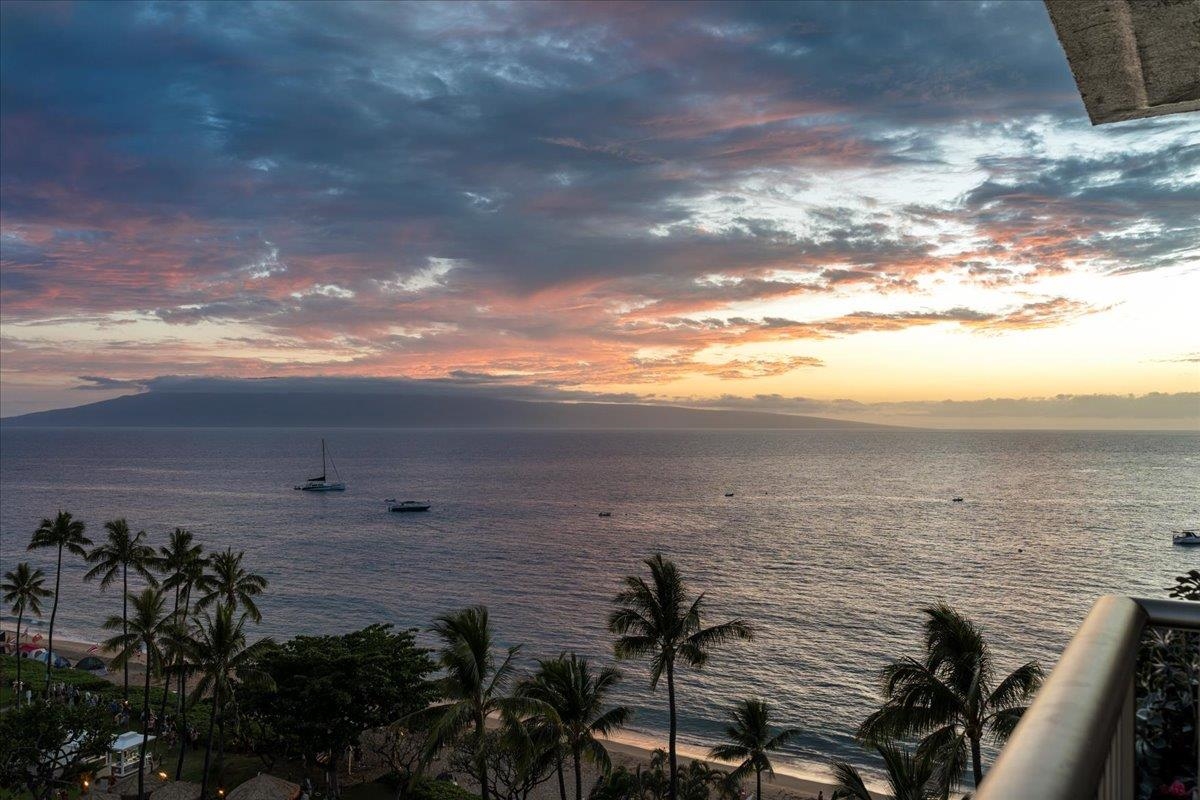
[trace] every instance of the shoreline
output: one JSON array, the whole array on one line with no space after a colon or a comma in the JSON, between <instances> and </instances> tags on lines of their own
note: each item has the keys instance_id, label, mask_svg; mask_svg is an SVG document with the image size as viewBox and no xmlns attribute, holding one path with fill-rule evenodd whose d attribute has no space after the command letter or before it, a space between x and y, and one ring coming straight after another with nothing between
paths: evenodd
<instances>
[{"instance_id":1,"label":"shoreline","mask_svg":"<svg viewBox=\"0 0 1200 800\"><path fill-rule=\"evenodd\" d=\"M822 792L826 800L830 798L834 786L831 777L785 765L776 765L774 777L764 775L764 800L815 800ZM614 766L624 766L631 769L648 764L654 751L667 748L654 734L638 731L627 731L602 739L610 752ZM74 663L86 655L98 655L107 662L111 657L99 652L99 643L80 638L76 632L70 632L72 638L55 636L54 650ZM706 748L682 743L677 745L677 751L682 762L697 760L727 771L731 765L708 758ZM131 684L144 675L144 667L141 661L134 659L129 662ZM123 676L122 671L113 671L101 677L119 685ZM36 626L33 633L43 632L43 638L38 644L45 644L44 627ZM31 638L26 628L22 643L29 643Z\"/></svg>"}]
</instances>

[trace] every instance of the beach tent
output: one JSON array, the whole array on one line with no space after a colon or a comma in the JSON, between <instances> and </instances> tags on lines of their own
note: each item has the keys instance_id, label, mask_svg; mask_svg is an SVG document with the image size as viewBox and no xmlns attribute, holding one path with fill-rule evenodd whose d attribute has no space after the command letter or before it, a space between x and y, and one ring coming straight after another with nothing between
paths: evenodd
<instances>
[{"instance_id":1,"label":"beach tent","mask_svg":"<svg viewBox=\"0 0 1200 800\"><path fill-rule=\"evenodd\" d=\"M22 658L30 658L35 651L42 650L38 645L30 643L26 643L19 646L19 653Z\"/></svg>"},{"instance_id":2,"label":"beach tent","mask_svg":"<svg viewBox=\"0 0 1200 800\"><path fill-rule=\"evenodd\" d=\"M296 800L300 793L300 786L280 778L267 774L261 773L231 791L227 796L227 800Z\"/></svg>"},{"instance_id":3,"label":"beach tent","mask_svg":"<svg viewBox=\"0 0 1200 800\"><path fill-rule=\"evenodd\" d=\"M71 662L67 659L56 653L52 653L44 648L40 648L33 651L29 657L42 663L46 663L48 659L52 659L52 665L56 668L67 668L71 666Z\"/></svg>"},{"instance_id":4,"label":"beach tent","mask_svg":"<svg viewBox=\"0 0 1200 800\"><path fill-rule=\"evenodd\" d=\"M99 675L103 675L107 674L107 668L103 660L95 656L86 656L78 661L75 665L75 669L84 671Z\"/></svg>"},{"instance_id":5,"label":"beach tent","mask_svg":"<svg viewBox=\"0 0 1200 800\"><path fill-rule=\"evenodd\" d=\"M199 800L201 788L200 784L186 781L172 781L163 784L149 793L152 800Z\"/></svg>"},{"instance_id":6,"label":"beach tent","mask_svg":"<svg viewBox=\"0 0 1200 800\"><path fill-rule=\"evenodd\" d=\"M143 734L132 731L128 731L116 737L110 747L107 756L107 763L113 776L119 779L138 772L141 745L143 738ZM148 742L153 741L156 737L150 736L144 738ZM149 754L146 762L149 763Z\"/></svg>"}]
</instances>

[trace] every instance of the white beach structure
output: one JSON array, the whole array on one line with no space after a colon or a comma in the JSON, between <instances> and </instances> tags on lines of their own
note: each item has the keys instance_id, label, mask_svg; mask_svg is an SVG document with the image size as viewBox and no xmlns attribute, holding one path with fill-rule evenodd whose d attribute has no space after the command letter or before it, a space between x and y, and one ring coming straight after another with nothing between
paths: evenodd
<instances>
[{"instance_id":1,"label":"white beach structure","mask_svg":"<svg viewBox=\"0 0 1200 800\"><path fill-rule=\"evenodd\" d=\"M132 731L128 731L117 736L110 747L107 757L107 763L113 777L120 779L137 773L139 764L140 749L144 738L148 742L153 741L156 737L148 736Z\"/></svg>"}]
</instances>

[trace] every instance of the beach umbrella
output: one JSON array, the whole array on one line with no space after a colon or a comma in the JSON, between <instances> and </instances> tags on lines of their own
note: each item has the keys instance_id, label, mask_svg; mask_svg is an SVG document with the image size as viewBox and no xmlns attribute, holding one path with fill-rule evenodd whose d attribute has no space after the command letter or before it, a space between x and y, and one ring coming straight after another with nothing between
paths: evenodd
<instances>
[{"instance_id":1,"label":"beach umbrella","mask_svg":"<svg viewBox=\"0 0 1200 800\"><path fill-rule=\"evenodd\" d=\"M231 791L227 796L227 800L296 800L300 793L300 786L272 775L260 773Z\"/></svg>"}]
</instances>

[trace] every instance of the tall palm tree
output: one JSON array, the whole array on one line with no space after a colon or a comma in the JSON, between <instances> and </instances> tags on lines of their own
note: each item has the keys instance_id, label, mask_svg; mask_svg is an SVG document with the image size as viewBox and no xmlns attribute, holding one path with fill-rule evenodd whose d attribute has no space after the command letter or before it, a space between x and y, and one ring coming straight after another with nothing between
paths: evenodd
<instances>
[{"instance_id":1,"label":"tall palm tree","mask_svg":"<svg viewBox=\"0 0 1200 800\"><path fill-rule=\"evenodd\" d=\"M710 758L741 762L732 773L739 778L753 772L756 780L756 800L762 800L762 772L766 772L773 777L774 773L769 754L776 751L801 732L796 728L786 728L774 734L771 728L768 703L760 699L742 699L736 703L729 713L729 723L725 729L726 742L711 749Z\"/></svg>"},{"instance_id":2,"label":"tall palm tree","mask_svg":"<svg viewBox=\"0 0 1200 800\"><path fill-rule=\"evenodd\" d=\"M676 668L683 665L701 669L707 663L711 648L735 640L749 640L753 633L750 624L739 619L704 628L702 620L705 604L703 592L689 601L684 582L675 564L658 553L644 562L650 570L650 582L639 576L625 577L625 588L613 598L617 608L609 615L608 629L619 637L613 648L617 658L649 657L651 670L650 685L653 690L665 674L668 691L669 721L668 753L670 782L669 800L678 800L677 711L675 685Z\"/></svg>"},{"instance_id":3,"label":"tall palm tree","mask_svg":"<svg viewBox=\"0 0 1200 800\"><path fill-rule=\"evenodd\" d=\"M889 795L894 800L939 800L947 796L935 752L912 753L889 745L881 745L876 748L883 758L887 780L890 788ZM830 800L875 800L875 796L867 788L858 770L847 762L835 762L831 765L837 783Z\"/></svg>"},{"instance_id":4,"label":"tall palm tree","mask_svg":"<svg viewBox=\"0 0 1200 800\"><path fill-rule=\"evenodd\" d=\"M864 721L856 735L864 742L877 745L913 737L923 737L919 750L938 754L946 781L956 785L969 762L976 787L983 778L981 741L988 732L997 742L1005 742L1024 712L1026 705L1041 683L1044 673L1036 660L1025 663L998 682L991 652L979 628L944 602L924 608L924 655L920 658L906 657L886 667L882 672L884 704Z\"/></svg>"},{"instance_id":5,"label":"tall palm tree","mask_svg":"<svg viewBox=\"0 0 1200 800\"><path fill-rule=\"evenodd\" d=\"M145 762L151 715L149 703L150 696L151 676L161 670L164 659L162 642L173 623L171 615L166 609L166 601L161 589L152 586L146 588L138 595L131 595L134 611L133 618L112 615L102 626L107 630L119 630L123 631L104 641L104 649L117 652L114 664L125 666L140 650L144 650L146 656L142 711L143 715L143 737L139 750L138 800L145 798L144 784Z\"/></svg>"},{"instance_id":6,"label":"tall palm tree","mask_svg":"<svg viewBox=\"0 0 1200 800\"><path fill-rule=\"evenodd\" d=\"M533 716L536 722L553 732L554 736L571 754L574 768L576 800L582 800L582 760L585 756L607 773L611 768L611 760L604 745L597 737L609 735L623 726L633 713L627 706L606 707L606 696L620 679L620 671L607 666L594 674L588 660L572 653L547 661L540 661L537 674L523 683L518 690L519 695L536 700L542 708ZM562 763L559 757L560 795L566 793L562 783Z\"/></svg>"},{"instance_id":7,"label":"tall palm tree","mask_svg":"<svg viewBox=\"0 0 1200 800\"><path fill-rule=\"evenodd\" d=\"M55 548L57 552L57 563L54 595L47 642L46 684L45 691L49 692L51 671L53 659L53 639L57 610L59 602L63 551L65 550L74 555L86 558L87 549L93 543L85 535L85 523L80 520L75 520L70 513L60 510L53 520L44 518L32 537L27 550Z\"/></svg>"},{"instance_id":8,"label":"tall palm tree","mask_svg":"<svg viewBox=\"0 0 1200 800\"><path fill-rule=\"evenodd\" d=\"M200 799L207 800L215 724L220 714L222 737L224 730L223 714L232 694L234 676L247 681L266 682L270 679L251 668L252 662L266 649L274 644L269 638L247 645L244 626L251 615L245 611L235 618L235 607L229 604L219 603L213 613L204 613L194 628L191 655L194 667L199 677L191 695L193 703L208 694L211 703ZM223 740L220 744L220 753L224 751ZM223 771L223 764L218 764L219 772Z\"/></svg>"},{"instance_id":9,"label":"tall palm tree","mask_svg":"<svg viewBox=\"0 0 1200 800\"><path fill-rule=\"evenodd\" d=\"M156 564L163 577L162 584L164 588L173 592L172 614L177 626L176 634L167 640L167 670L169 674L178 678L178 701L177 728L181 740L185 739L186 676L185 661L190 613L190 596L192 587L203 577L206 561L203 555L203 547L195 543L192 532L177 527L171 535L168 544L159 548ZM167 693L165 684L159 718L165 721L166 715ZM181 749L175 780L179 780L182 771L183 753Z\"/></svg>"},{"instance_id":10,"label":"tall palm tree","mask_svg":"<svg viewBox=\"0 0 1200 800\"><path fill-rule=\"evenodd\" d=\"M228 548L224 551L213 555L209 560L209 573L204 577L201 589L204 593L199 600L196 608L205 608L217 602L242 607L254 622L261 622L261 615L254 599L265 592L268 584L267 580L261 576L247 571L242 566L244 551L236 553Z\"/></svg>"},{"instance_id":11,"label":"tall palm tree","mask_svg":"<svg viewBox=\"0 0 1200 800\"><path fill-rule=\"evenodd\" d=\"M126 520L123 518L106 522L103 527L107 533L107 540L93 549L87 556L87 562L95 564L84 576L85 582L99 577L102 590L108 588L119 576L122 582L122 618L127 619L130 594L128 584L128 572L131 567L154 587L158 582L150 570L155 561L155 550L144 542L145 531L139 531L136 535L132 534ZM123 697L127 700L129 692L129 668L127 660L124 665ZM122 632L128 633L127 625Z\"/></svg>"},{"instance_id":12,"label":"tall palm tree","mask_svg":"<svg viewBox=\"0 0 1200 800\"><path fill-rule=\"evenodd\" d=\"M426 753L431 755L444 745L470 730L474 745L477 775L484 800L488 798L488 772L484 742L486 719L490 713L512 711L520 707L519 703L505 696L515 668L513 662L520 648L511 646L498 663L486 606L474 606L437 617L430 630L443 642L437 654L437 662L445 674L437 681L437 694L443 700L429 709L432 719Z\"/></svg>"},{"instance_id":13,"label":"tall palm tree","mask_svg":"<svg viewBox=\"0 0 1200 800\"><path fill-rule=\"evenodd\" d=\"M17 688L16 695L16 706L20 706L22 695L21 669L23 660L20 656L20 634L24 614L27 609L36 616L41 616L40 599L51 596L52 592L44 587L45 575L41 569L32 569L26 561L18 564L16 570L5 573L0 589L3 593L3 600L17 615L15 643Z\"/></svg>"}]
</instances>

